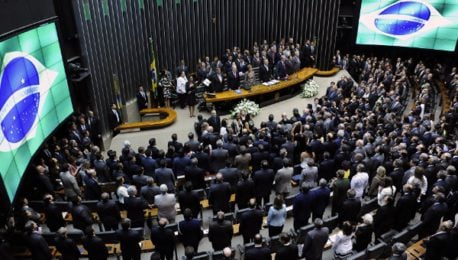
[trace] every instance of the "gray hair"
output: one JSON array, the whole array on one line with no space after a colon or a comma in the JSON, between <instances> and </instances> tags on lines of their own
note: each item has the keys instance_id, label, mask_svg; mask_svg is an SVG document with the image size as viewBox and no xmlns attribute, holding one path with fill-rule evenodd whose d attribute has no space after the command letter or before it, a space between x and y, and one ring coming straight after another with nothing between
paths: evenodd
<instances>
[{"instance_id":1,"label":"gray hair","mask_svg":"<svg viewBox=\"0 0 458 260\"><path fill-rule=\"evenodd\" d=\"M134 186L132 185L128 187L127 190L129 196L136 196L137 192L137 188Z\"/></svg>"}]
</instances>

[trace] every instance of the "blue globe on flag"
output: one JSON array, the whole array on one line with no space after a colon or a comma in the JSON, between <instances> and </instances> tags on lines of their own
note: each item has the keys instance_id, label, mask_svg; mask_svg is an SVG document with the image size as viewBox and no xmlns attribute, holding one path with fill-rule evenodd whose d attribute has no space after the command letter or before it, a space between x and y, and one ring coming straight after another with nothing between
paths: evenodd
<instances>
[{"instance_id":1,"label":"blue globe on flag","mask_svg":"<svg viewBox=\"0 0 458 260\"><path fill-rule=\"evenodd\" d=\"M40 112L42 108L50 87L57 76L57 72L47 69L36 59L32 56L21 52L10 52L5 55L0 79L0 151L6 151L15 149L34 136Z\"/></svg>"}]
</instances>

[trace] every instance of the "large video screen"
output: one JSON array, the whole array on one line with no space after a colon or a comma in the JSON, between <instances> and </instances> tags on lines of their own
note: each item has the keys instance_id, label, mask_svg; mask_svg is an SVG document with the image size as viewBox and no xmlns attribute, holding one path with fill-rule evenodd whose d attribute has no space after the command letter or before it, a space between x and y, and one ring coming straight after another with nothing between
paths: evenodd
<instances>
[{"instance_id":1,"label":"large video screen","mask_svg":"<svg viewBox=\"0 0 458 260\"><path fill-rule=\"evenodd\" d=\"M458 35L458 0L362 0L356 43L368 45L380 45L423 48L447 51L454 51Z\"/></svg>"},{"instance_id":2,"label":"large video screen","mask_svg":"<svg viewBox=\"0 0 458 260\"><path fill-rule=\"evenodd\" d=\"M10 200L12 203L21 179L28 165L30 160L47 136L51 134L55 128L73 112L73 108L70 95L55 23L51 22L31 29L0 41L0 173Z\"/></svg>"}]
</instances>

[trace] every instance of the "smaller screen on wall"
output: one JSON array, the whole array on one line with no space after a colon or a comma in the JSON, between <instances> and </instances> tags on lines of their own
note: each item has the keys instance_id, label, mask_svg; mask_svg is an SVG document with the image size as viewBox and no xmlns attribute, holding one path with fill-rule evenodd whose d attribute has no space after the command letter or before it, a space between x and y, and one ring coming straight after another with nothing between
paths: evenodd
<instances>
[{"instance_id":1,"label":"smaller screen on wall","mask_svg":"<svg viewBox=\"0 0 458 260\"><path fill-rule=\"evenodd\" d=\"M13 201L22 177L31 159L40 146L59 124L65 120L73 111L67 80L55 23L51 22L35 27L13 36L0 40L0 174L10 200Z\"/></svg>"},{"instance_id":2,"label":"smaller screen on wall","mask_svg":"<svg viewBox=\"0 0 458 260\"><path fill-rule=\"evenodd\" d=\"M356 42L357 44L372 45L380 45L420 48L447 51L454 51L458 37L458 0L362 0Z\"/></svg>"}]
</instances>

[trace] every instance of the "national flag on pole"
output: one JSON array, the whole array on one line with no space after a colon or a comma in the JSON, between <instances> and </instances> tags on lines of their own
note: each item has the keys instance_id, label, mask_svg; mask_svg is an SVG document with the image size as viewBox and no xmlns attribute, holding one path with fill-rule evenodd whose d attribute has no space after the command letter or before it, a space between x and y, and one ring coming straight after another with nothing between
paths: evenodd
<instances>
[{"instance_id":1,"label":"national flag on pole","mask_svg":"<svg viewBox=\"0 0 458 260\"><path fill-rule=\"evenodd\" d=\"M151 62L150 66L151 82L151 87L152 93L154 98L157 98L157 75L156 62L154 50L153 42L152 38L149 38L151 51Z\"/></svg>"}]
</instances>

